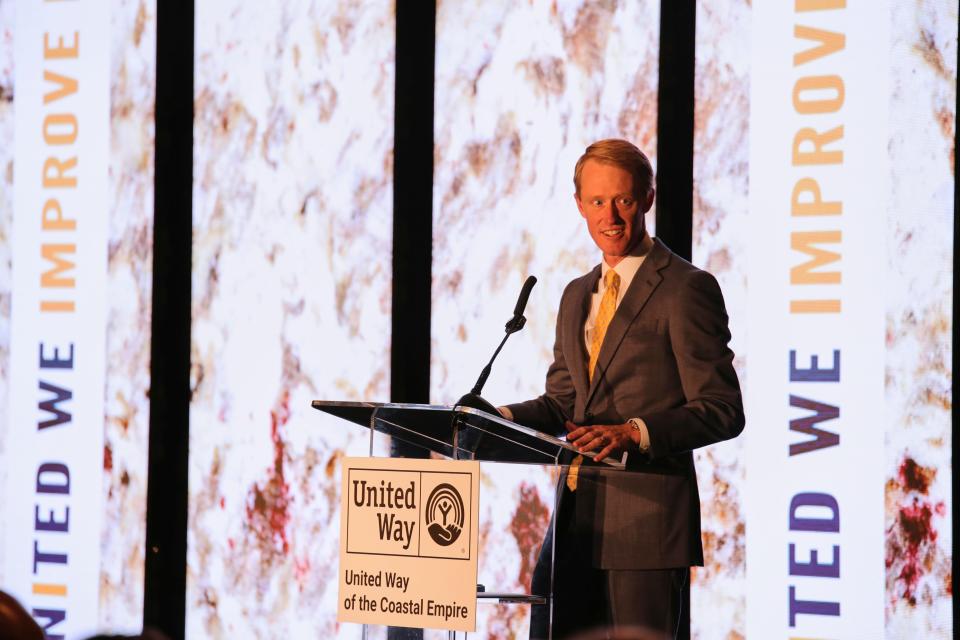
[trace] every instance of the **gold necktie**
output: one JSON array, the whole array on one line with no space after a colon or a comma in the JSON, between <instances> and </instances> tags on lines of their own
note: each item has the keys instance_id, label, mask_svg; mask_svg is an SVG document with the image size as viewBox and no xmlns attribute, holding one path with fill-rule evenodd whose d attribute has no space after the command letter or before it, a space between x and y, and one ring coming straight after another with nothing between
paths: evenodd
<instances>
[{"instance_id":1,"label":"gold necktie","mask_svg":"<svg viewBox=\"0 0 960 640\"><path fill-rule=\"evenodd\" d=\"M614 269L609 269L604 277L605 291L600 303L592 335L589 353L588 371L589 381L592 382L597 361L607 329L615 313L620 281L620 277ZM566 485L572 491L576 491L578 471L583 459L583 455L578 455L573 460L567 474Z\"/></svg>"},{"instance_id":2,"label":"gold necktie","mask_svg":"<svg viewBox=\"0 0 960 640\"><path fill-rule=\"evenodd\" d=\"M606 332L616 310L616 304L620 282L620 276L611 268L604 277L605 291L600 303L590 345L588 371L590 383L592 381L597 361Z\"/></svg>"}]
</instances>

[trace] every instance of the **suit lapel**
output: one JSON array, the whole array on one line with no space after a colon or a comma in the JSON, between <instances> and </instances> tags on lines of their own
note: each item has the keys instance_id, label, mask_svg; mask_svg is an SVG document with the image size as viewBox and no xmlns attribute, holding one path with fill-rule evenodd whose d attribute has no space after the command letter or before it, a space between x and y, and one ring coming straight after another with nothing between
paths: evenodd
<instances>
[{"instance_id":1,"label":"suit lapel","mask_svg":"<svg viewBox=\"0 0 960 640\"><path fill-rule=\"evenodd\" d=\"M670 252L658 239L654 239L653 247L634 277L617 310L608 328L601 347L592 383L589 388L585 406L589 405L603 375L620 346L629 327L646 304L649 298L664 278L659 272L670 262Z\"/></svg>"},{"instance_id":2,"label":"suit lapel","mask_svg":"<svg viewBox=\"0 0 960 640\"><path fill-rule=\"evenodd\" d=\"M575 308L566 316L568 320L564 330L565 342L564 351L568 361L568 368L571 374L577 394L582 397L587 393L588 385L586 350L584 342L584 327L591 303L591 296L595 290L600 277L601 270L599 265L582 280L579 289L572 298Z\"/></svg>"}]
</instances>

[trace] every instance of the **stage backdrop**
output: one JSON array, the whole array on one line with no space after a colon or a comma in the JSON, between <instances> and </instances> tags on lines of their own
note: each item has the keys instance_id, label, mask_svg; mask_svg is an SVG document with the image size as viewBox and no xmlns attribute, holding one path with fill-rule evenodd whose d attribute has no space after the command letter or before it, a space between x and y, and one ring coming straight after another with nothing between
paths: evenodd
<instances>
[{"instance_id":1,"label":"stage backdrop","mask_svg":"<svg viewBox=\"0 0 960 640\"><path fill-rule=\"evenodd\" d=\"M952 638L951 360L957 33L956 1L846 3L839 1L697 3L694 261L719 277L729 309L738 369L746 393L747 428L742 438L697 453L704 512L706 566L695 573L691 597L694 638L781 637Z\"/></svg>"},{"instance_id":2,"label":"stage backdrop","mask_svg":"<svg viewBox=\"0 0 960 640\"><path fill-rule=\"evenodd\" d=\"M235 1L196 3L192 326L187 614L187 635L192 638L277 637L359 637L360 625L336 625L341 457L366 453L363 430L310 409L313 399L389 400L395 18L392 1L249 2Z\"/></svg>"},{"instance_id":3,"label":"stage backdrop","mask_svg":"<svg viewBox=\"0 0 960 640\"><path fill-rule=\"evenodd\" d=\"M574 203L572 175L576 160L590 142L603 137L624 137L637 142L655 164L659 43L659 3L532 2L518 3L445 0L438 5L436 58L431 397L434 402L451 403L469 391L502 336L524 279L531 274L540 278L527 305L525 330L511 337L492 372L483 395L498 405L534 397L543 392L545 371L552 359L556 311L564 285L594 266L601 258ZM483 467L479 581L492 591L527 591L552 506L554 479L542 470L510 465ZM478 609L478 637L526 637L529 611L524 605L483 604Z\"/></svg>"},{"instance_id":4,"label":"stage backdrop","mask_svg":"<svg viewBox=\"0 0 960 640\"><path fill-rule=\"evenodd\" d=\"M43 3L22 1L0 3L0 523L0 588L17 596L52 636L85 637L96 631L136 632L142 622L151 308L156 4L153 0L98 2Z\"/></svg>"}]
</instances>

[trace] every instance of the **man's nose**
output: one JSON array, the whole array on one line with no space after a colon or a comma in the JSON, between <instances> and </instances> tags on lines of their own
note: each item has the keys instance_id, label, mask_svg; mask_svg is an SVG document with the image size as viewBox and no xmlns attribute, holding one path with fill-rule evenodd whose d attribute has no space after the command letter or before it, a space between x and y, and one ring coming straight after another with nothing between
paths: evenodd
<instances>
[{"instance_id":1,"label":"man's nose","mask_svg":"<svg viewBox=\"0 0 960 640\"><path fill-rule=\"evenodd\" d=\"M607 217L612 221L617 221L621 220L620 212L616 202L615 201L611 201L605 212Z\"/></svg>"}]
</instances>

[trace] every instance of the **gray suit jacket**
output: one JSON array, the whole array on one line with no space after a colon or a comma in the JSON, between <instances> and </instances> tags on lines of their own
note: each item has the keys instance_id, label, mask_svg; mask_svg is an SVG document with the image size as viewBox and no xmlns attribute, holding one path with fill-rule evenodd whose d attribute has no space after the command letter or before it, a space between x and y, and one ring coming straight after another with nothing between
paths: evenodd
<instances>
[{"instance_id":1,"label":"gray suit jacket","mask_svg":"<svg viewBox=\"0 0 960 640\"><path fill-rule=\"evenodd\" d=\"M741 395L728 344L730 336L722 294L714 277L678 257L657 239L627 290L605 335L592 384L588 380L583 328L601 272L600 266L569 284L563 294L558 315L554 359L547 373L545 395L510 407L515 421L554 435L566 433L563 424L568 419L579 425L622 423L633 417L643 418L648 428L651 447L647 456L634 452L628 458L628 473L603 473L596 465L581 470L576 502L576 526L588 531L589 549L582 550L583 559L596 567L610 569L658 569L702 564L699 501L692 449L737 436L745 426Z\"/></svg>"}]
</instances>

